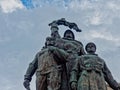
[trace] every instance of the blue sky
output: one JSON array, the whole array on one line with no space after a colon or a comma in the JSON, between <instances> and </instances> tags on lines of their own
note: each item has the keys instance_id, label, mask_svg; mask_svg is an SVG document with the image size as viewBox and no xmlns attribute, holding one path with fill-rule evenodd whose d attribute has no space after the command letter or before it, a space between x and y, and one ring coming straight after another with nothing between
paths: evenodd
<instances>
[{"instance_id":1,"label":"blue sky","mask_svg":"<svg viewBox=\"0 0 120 90\"><path fill-rule=\"evenodd\" d=\"M1 79L0 86L0 90L24 90L24 87L22 86L23 78L24 75L29 63L32 61L35 55L41 48L44 44L45 38L50 35L50 30L47 24L51 22L51 21L59 19L64 17L68 21L77 23L80 28L81 28L83 32L79 33L74 32L76 37L75 38L80 41L85 45L89 42L95 42L97 46L97 52L99 56L103 58L111 71L115 79L119 82L120 82L120 71L119 73L120 67L120 33L120 5L120 1L118 0L51 0L32 0L31 4L27 4L22 2L24 0L0 0L0 63L0 81ZM31 85L32 90L35 90L35 77L34 75ZM63 26L60 26L60 33L63 37L63 33L67 28ZM32 4L32 9L31 7Z\"/></svg>"}]
</instances>

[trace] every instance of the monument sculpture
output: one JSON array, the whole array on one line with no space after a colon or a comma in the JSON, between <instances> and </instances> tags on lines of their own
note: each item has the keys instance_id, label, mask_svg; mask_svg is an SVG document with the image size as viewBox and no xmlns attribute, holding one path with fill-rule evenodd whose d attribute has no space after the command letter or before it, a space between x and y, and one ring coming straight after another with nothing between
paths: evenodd
<instances>
[{"instance_id":1,"label":"monument sculpture","mask_svg":"<svg viewBox=\"0 0 120 90\"><path fill-rule=\"evenodd\" d=\"M96 47L94 43L90 43L86 45L86 50L88 54L86 54L84 50L83 45L80 41L75 40L75 36L72 30L72 29L78 32L81 32L82 30L78 28L77 24L66 21L65 18L61 18L63 19L56 20L49 24L49 25L51 28L51 36L46 38L45 47L44 45L40 52L37 53L34 60L30 63L28 68L24 77L24 84L23 82L24 87L28 90L30 90L30 83L32 79L32 77L36 72L36 90L106 90L106 86L105 81L109 82L108 83L113 89L118 90L120 86L118 84L113 78L111 74L104 61L96 54L95 55ZM64 34L63 38L59 33L59 29L58 27L59 25L63 25L69 27L64 33ZM86 81L90 80L89 81L89 82Z\"/></svg>"},{"instance_id":2,"label":"monument sculpture","mask_svg":"<svg viewBox=\"0 0 120 90\"><path fill-rule=\"evenodd\" d=\"M78 59L72 70L71 75L70 81L72 90L107 90L106 84L105 81L110 85L110 87L114 89L115 90L120 90L120 87L118 83L114 80L112 75L105 62L105 61L96 54L95 53L96 49L96 45L93 43L91 42L87 44L86 47L87 54L80 57Z\"/></svg>"},{"instance_id":3,"label":"monument sculpture","mask_svg":"<svg viewBox=\"0 0 120 90\"><path fill-rule=\"evenodd\" d=\"M83 45L80 41L75 40L75 36L73 32L70 30L69 29L64 32L64 34L63 38L59 38L62 36L59 35L58 28L59 25L64 25L66 23L67 23L69 24L65 25L65 26L69 25L68 26L70 26L69 23L69 22L67 22L64 18L64 23L62 24L61 22L63 22L63 19L59 19L61 20L56 20L54 23L54 20L51 24L50 22L51 28L51 36L55 38L56 39L56 43L55 46L66 51L68 54L69 52L69 56L67 61L69 61L64 65L63 66L63 72L62 77L61 90L70 90L70 86L69 81L70 73L72 69L74 62L75 64L76 57L81 55L85 54L84 50ZM76 29L77 27L77 31L81 31L77 26L76 24L71 24L70 22L72 28L73 26L74 28L72 29Z\"/></svg>"},{"instance_id":4,"label":"monument sculpture","mask_svg":"<svg viewBox=\"0 0 120 90\"><path fill-rule=\"evenodd\" d=\"M37 53L35 58L30 64L25 75L24 81L24 85L27 90L30 90L29 86L30 84L31 79L34 73L36 72L36 90L60 90L61 78L61 68L62 70L61 64L68 62L66 60L67 56L68 58L68 53L65 52L65 51L54 46L54 39L50 37L46 38L46 41L45 46L41 51Z\"/></svg>"}]
</instances>

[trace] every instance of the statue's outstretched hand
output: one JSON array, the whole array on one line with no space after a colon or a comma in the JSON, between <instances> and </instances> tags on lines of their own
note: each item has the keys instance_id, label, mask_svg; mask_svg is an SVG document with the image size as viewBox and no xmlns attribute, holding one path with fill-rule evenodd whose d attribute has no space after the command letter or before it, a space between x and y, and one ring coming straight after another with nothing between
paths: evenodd
<instances>
[{"instance_id":1,"label":"statue's outstretched hand","mask_svg":"<svg viewBox=\"0 0 120 90\"><path fill-rule=\"evenodd\" d=\"M30 90L30 81L28 80L24 80L23 84L26 89L26 90Z\"/></svg>"},{"instance_id":2,"label":"statue's outstretched hand","mask_svg":"<svg viewBox=\"0 0 120 90\"><path fill-rule=\"evenodd\" d=\"M77 90L77 83L76 82L72 82L71 85L72 90Z\"/></svg>"}]
</instances>

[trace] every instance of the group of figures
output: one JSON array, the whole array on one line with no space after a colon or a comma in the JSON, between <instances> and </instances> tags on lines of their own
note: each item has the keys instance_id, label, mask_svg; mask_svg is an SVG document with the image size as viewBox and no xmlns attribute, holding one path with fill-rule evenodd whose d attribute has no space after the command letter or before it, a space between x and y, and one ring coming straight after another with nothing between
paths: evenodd
<instances>
[{"instance_id":1,"label":"group of figures","mask_svg":"<svg viewBox=\"0 0 120 90\"><path fill-rule=\"evenodd\" d=\"M70 23L68 22L64 19L60 19L49 24L51 27L51 33L50 37L47 37L45 43L45 47L44 45L40 52L37 53L34 60L30 63L28 68L24 77L24 87L28 90L30 90L30 84L32 77L36 71L36 90L107 90L106 81L109 85L109 86L115 90L120 90L120 85L114 80L112 75L110 71L106 65L104 60L101 58L96 54L95 55L96 50L96 46L95 44L91 42L86 45L85 48L85 49L87 53L85 53L84 48L82 43L76 40L74 34L71 29L73 29L80 32L81 31L77 26L75 23ZM69 29L65 31L63 38L59 35L58 28L59 30L58 25L64 25L69 27L70 29Z\"/></svg>"}]
</instances>

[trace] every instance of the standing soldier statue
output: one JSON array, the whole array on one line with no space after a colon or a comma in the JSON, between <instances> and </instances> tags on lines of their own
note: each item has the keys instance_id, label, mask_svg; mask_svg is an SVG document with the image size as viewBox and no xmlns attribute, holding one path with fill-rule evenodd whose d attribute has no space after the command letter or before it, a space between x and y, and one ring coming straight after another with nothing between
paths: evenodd
<instances>
[{"instance_id":1,"label":"standing soldier statue","mask_svg":"<svg viewBox=\"0 0 120 90\"><path fill-rule=\"evenodd\" d=\"M68 53L65 52L65 51L54 46L55 42L54 43L54 38L50 37L46 38L46 41L45 46L41 51L37 53L35 58L30 64L25 75L24 79L24 83L23 83L25 88L28 90L30 90L30 87L29 87L31 79L35 72L36 72L36 90L62 90L60 89L61 83L61 77L62 67L61 65L67 62Z\"/></svg>"},{"instance_id":2,"label":"standing soldier statue","mask_svg":"<svg viewBox=\"0 0 120 90\"><path fill-rule=\"evenodd\" d=\"M116 90L120 90L120 87L116 81L114 80L112 75L105 63L106 62L102 59L96 54L95 53L96 49L96 45L93 43L89 43L86 45L86 49L87 53L88 54L80 56L76 62L76 63L73 68L71 74L71 76L70 81L72 90L107 90L106 81L109 84L112 89Z\"/></svg>"}]
</instances>

